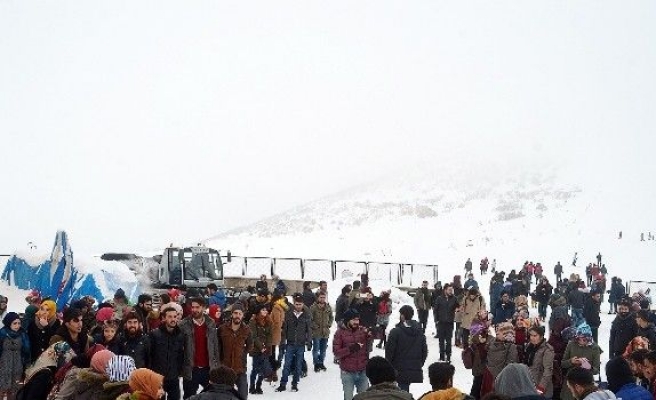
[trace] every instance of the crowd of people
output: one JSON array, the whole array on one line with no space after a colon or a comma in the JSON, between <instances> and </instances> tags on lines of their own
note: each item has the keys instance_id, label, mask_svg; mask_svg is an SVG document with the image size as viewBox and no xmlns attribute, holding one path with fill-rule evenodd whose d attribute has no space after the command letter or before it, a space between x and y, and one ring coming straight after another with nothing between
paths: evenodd
<instances>
[{"instance_id":1,"label":"crowd of people","mask_svg":"<svg viewBox=\"0 0 656 400\"><path fill-rule=\"evenodd\" d=\"M222 289L210 283L202 292L192 289L183 294L175 288L160 295L158 309L153 308L153 296L142 293L132 305L121 288L110 301L97 304L94 298L84 297L60 310L52 299L43 299L35 289L29 294L24 315L7 311L7 297L0 297L0 399L16 400L113 399L188 399L242 399L264 393L263 382L271 382L277 392L298 391L302 379L309 373L304 353L310 352L315 374L327 371L326 354L332 331L333 368L339 368L344 400L384 398L412 399L409 385L422 382L429 348L425 333L432 310L440 361L427 367L432 390L421 399L555 399L572 400L621 399L656 400L656 333L649 292L640 291L629 297L621 279L614 276L606 289L606 267L590 264L584 280L575 273L564 279L561 263L555 265L553 286L540 263L529 262L505 275L493 260L488 296L482 294L467 260L465 281L457 274L449 284L425 282L414 291L414 306L404 305L398 309L400 323L388 330L393 305L388 290L374 295L365 276L343 287L334 305L329 304L327 283L322 281L315 290L305 281L302 292L288 295L283 281L270 288L266 276L229 303ZM608 314L617 314L611 326L606 368L607 388L601 390L595 377L603 370L600 360L603 350L598 341L601 307L605 295L609 302ZM465 368L471 372L474 381L467 395L452 386L455 367L451 364L454 346L458 349ZM373 346L384 349L385 357L370 357ZM481 260L481 275L487 273L489 261Z\"/></svg>"}]
</instances>

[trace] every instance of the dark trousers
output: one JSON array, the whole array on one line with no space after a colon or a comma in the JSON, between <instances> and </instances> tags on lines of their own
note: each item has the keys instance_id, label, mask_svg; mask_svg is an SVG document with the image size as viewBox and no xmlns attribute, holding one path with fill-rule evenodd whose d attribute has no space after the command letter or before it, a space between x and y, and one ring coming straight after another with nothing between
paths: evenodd
<instances>
[{"instance_id":1,"label":"dark trousers","mask_svg":"<svg viewBox=\"0 0 656 400\"><path fill-rule=\"evenodd\" d=\"M404 391L409 392L410 384L411 383L397 382L399 389L403 390Z\"/></svg>"},{"instance_id":2,"label":"dark trousers","mask_svg":"<svg viewBox=\"0 0 656 400\"><path fill-rule=\"evenodd\" d=\"M167 400L180 400L180 392L179 379L164 379L163 384L163 388L167 395Z\"/></svg>"},{"instance_id":3,"label":"dark trousers","mask_svg":"<svg viewBox=\"0 0 656 400\"><path fill-rule=\"evenodd\" d=\"M480 396L483 380L483 374L475 376L474 377L470 394L473 397L477 400L478 400L482 397Z\"/></svg>"},{"instance_id":4,"label":"dark trousers","mask_svg":"<svg viewBox=\"0 0 656 400\"><path fill-rule=\"evenodd\" d=\"M538 312L539 316L543 318L543 319L546 318L547 312L547 303L538 302Z\"/></svg>"},{"instance_id":5,"label":"dark trousers","mask_svg":"<svg viewBox=\"0 0 656 400\"><path fill-rule=\"evenodd\" d=\"M194 367L192 370L192 380L183 379L183 398L186 399L196 394L197 394L199 386L202 386L204 390L209 384L209 367Z\"/></svg>"},{"instance_id":6,"label":"dark trousers","mask_svg":"<svg viewBox=\"0 0 656 400\"><path fill-rule=\"evenodd\" d=\"M418 310L418 318L424 334L427 326L428 316L429 313L428 310Z\"/></svg>"},{"instance_id":7,"label":"dark trousers","mask_svg":"<svg viewBox=\"0 0 656 400\"><path fill-rule=\"evenodd\" d=\"M240 373L242 374L237 374L236 386L237 390L243 400L247 399L248 395L248 381L246 373Z\"/></svg>"},{"instance_id":8,"label":"dark trousers","mask_svg":"<svg viewBox=\"0 0 656 400\"><path fill-rule=\"evenodd\" d=\"M470 334L470 333L469 329L462 328L462 344L463 348L469 344L468 342Z\"/></svg>"},{"instance_id":9,"label":"dark trousers","mask_svg":"<svg viewBox=\"0 0 656 400\"><path fill-rule=\"evenodd\" d=\"M598 343L598 328L600 327L592 327L591 325L591 330L593 339L595 343Z\"/></svg>"},{"instance_id":10,"label":"dark trousers","mask_svg":"<svg viewBox=\"0 0 656 400\"><path fill-rule=\"evenodd\" d=\"M454 326L454 322L438 322L438 329L437 333L439 338L439 342L440 360L443 361L445 356L450 358L452 353L452 342Z\"/></svg>"},{"instance_id":11,"label":"dark trousers","mask_svg":"<svg viewBox=\"0 0 656 400\"><path fill-rule=\"evenodd\" d=\"M260 387L262 382L264 378L270 376L273 371L270 365L269 358L267 355L261 354L257 354L253 356L252 367L250 377L250 387Z\"/></svg>"}]
</instances>

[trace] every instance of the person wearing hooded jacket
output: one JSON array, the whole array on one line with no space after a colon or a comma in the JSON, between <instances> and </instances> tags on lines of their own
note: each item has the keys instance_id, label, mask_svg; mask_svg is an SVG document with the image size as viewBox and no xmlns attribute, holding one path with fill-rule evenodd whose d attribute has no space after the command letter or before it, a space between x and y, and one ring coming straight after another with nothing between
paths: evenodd
<instances>
[{"instance_id":1,"label":"person wearing hooded jacket","mask_svg":"<svg viewBox=\"0 0 656 400\"><path fill-rule=\"evenodd\" d=\"M539 394L533 382L527 365L516 363L510 363L499 373L494 382L494 389L496 393L508 397L512 400L546 400L543 396Z\"/></svg>"},{"instance_id":2,"label":"person wearing hooded jacket","mask_svg":"<svg viewBox=\"0 0 656 400\"><path fill-rule=\"evenodd\" d=\"M631 370L629 363L622 357L617 357L608 361L605 367L608 384L608 389L614 393L618 399L631 400L653 400L652 394L646 389L636 383L636 379Z\"/></svg>"},{"instance_id":3,"label":"person wearing hooded jacket","mask_svg":"<svg viewBox=\"0 0 656 400\"><path fill-rule=\"evenodd\" d=\"M423 366L428 355L428 350L426 338L418 323L412 319L414 315L414 310L410 305L405 305L400 308L400 321L390 332L385 350L385 357L394 367L399 373L397 380L400 388L409 392L410 384L423 382Z\"/></svg>"}]
</instances>

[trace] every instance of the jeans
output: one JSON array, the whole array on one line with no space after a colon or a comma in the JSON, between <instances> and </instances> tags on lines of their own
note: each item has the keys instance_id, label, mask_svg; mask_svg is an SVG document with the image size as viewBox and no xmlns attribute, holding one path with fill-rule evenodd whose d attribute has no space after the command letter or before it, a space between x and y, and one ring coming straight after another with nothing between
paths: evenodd
<instances>
[{"instance_id":1,"label":"jeans","mask_svg":"<svg viewBox=\"0 0 656 400\"><path fill-rule=\"evenodd\" d=\"M454 324L453 322L438 322L438 329L440 360L443 361L445 356L450 359L452 352L452 343Z\"/></svg>"},{"instance_id":2,"label":"jeans","mask_svg":"<svg viewBox=\"0 0 656 400\"><path fill-rule=\"evenodd\" d=\"M428 310L419 310L417 312L418 314L418 318L423 332L425 333L426 327L427 327L428 315Z\"/></svg>"},{"instance_id":3,"label":"jeans","mask_svg":"<svg viewBox=\"0 0 656 400\"><path fill-rule=\"evenodd\" d=\"M571 308L571 314L572 322L573 326L577 326L581 323L580 322L584 321L583 310L580 308Z\"/></svg>"},{"instance_id":4,"label":"jeans","mask_svg":"<svg viewBox=\"0 0 656 400\"><path fill-rule=\"evenodd\" d=\"M327 345L328 347L328 338L313 338L312 341L313 341L312 348L313 363L315 367L318 365L323 365L325 360Z\"/></svg>"},{"instance_id":5,"label":"jeans","mask_svg":"<svg viewBox=\"0 0 656 400\"><path fill-rule=\"evenodd\" d=\"M305 345L301 345L287 344L285 350L284 365L282 375L280 379L280 386L286 386L292 369L294 369L293 376L292 385L297 385L301 375L302 367L302 362L304 358ZM294 365L292 365L292 361L294 361Z\"/></svg>"},{"instance_id":6,"label":"jeans","mask_svg":"<svg viewBox=\"0 0 656 400\"><path fill-rule=\"evenodd\" d=\"M180 392L179 379L165 379L163 382L163 388L167 395L167 400L180 400Z\"/></svg>"},{"instance_id":7,"label":"jeans","mask_svg":"<svg viewBox=\"0 0 656 400\"><path fill-rule=\"evenodd\" d=\"M352 400L354 393L354 386L358 393L363 393L369 386L369 382L364 370L357 372L349 372L342 370L340 374L343 387L344 396L344 400Z\"/></svg>"},{"instance_id":8,"label":"jeans","mask_svg":"<svg viewBox=\"0 0 656 400\"><path fill-rule=\"evenodd\" d=\"M541 302L539 303L538 304L538 313L540 317L545 318L546 318L547 312L547 303L543 303Z\"/></svg>"},{"instance_id":9,"label":"jeans","mask_svg":"<svg viewBox=\"0 0 656 400\"><path fill-rule=\"evenodd\" d=\"M196 394L197 394L199 386L203 386L203 390L208 386L209 382L209 367L194 367L192 370L192 379L190 380L183 379L183 398L186 399Z\"/></svg>"}]
</instances>

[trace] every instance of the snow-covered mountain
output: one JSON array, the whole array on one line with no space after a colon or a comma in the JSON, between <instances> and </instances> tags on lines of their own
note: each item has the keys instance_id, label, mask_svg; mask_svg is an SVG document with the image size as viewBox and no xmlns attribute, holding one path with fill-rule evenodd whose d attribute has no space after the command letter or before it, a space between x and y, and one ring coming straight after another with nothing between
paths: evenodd
<instances>
[{"instance_id":1,"label":"snow-covered mountain","mask_svg":"<svg viewBox=\"0 0 656 400\"><path fill-rule=\"evenodd\" d=\"M253 256L312 257L439 264L442 268L457 271L469 256L475 262L486 256L497 261L501 268L513 268L528 260L539 261L548 267L560 261L567 266L578 252L579 265L593 261L599 251L604 257L603 261L610 267L635 268L639 275L641 267L650 266L656 254L656 241L647 240L650 229L656 234L656 213L648 205L653 187L647 185L635 186L632 179L611 176L599 169L516 168L491 166L485 168L469 169L457 166L408 172L299 206L254 224L216 236L206 241L209 246L232 250L233 254ZM645 242L639 241L644 231ZM652 273L651 279L656 281L656 273ZM621 230L624 238L618 239Z\"/></svg>"}]
</instances>

